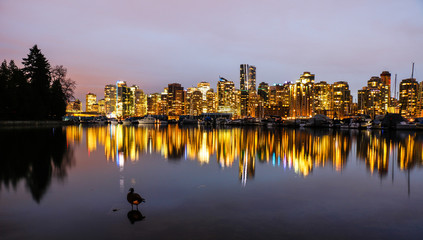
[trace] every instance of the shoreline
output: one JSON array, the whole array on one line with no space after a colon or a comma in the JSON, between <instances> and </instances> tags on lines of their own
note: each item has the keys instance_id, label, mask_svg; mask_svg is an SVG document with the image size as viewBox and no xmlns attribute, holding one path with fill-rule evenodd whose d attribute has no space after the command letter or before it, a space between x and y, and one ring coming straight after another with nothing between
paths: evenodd
<instances>
[{"instance_id":1,"label":"shoreline","mask_svg":"<svg viewBox=\"0 0 423 240\"><path fill-rule=\"evenodd\" d=\"M23 126L34 127L38 127L42 126L44 127L59 126L63 126L72 125L68 122L62 121L42 120L24 120L22 121L0 121L0 127L18 127Z\"/></svg>"}]
</instances>

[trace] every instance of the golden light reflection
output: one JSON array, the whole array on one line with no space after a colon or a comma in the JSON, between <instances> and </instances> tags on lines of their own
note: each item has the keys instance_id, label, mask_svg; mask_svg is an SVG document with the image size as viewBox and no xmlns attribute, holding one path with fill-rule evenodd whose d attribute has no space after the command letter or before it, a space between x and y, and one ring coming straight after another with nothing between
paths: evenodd
<instances>
[{"instance_id":1,"label":"golden light reflection","mask_svg":"<svg viewBox=\"0 0 423 240\"><path fill-rule=\"evenodd\" d=\"M279 129L268 130L259 128L239 128L203 129L198 127L182 128L176 125L171 125L164 127L155 126L147 127L139 127L115 125L83 128L75 126L69 126L66 131L68 144L82 142L84 135L87 148L89 153L103 148L107 161L113 161L122 169L126 161L138 161L142 155L155 153L160 154L163 158L176 160L184 158L191 161L196 161L200 164L213 164L212 159L216 161L220 168L231 168L238 160L239 179L244 183L255 176L256 161L293 171L297 174L305 177L312 173L314 168L323 167L330 167L339 172L345 167L353 146L357 147L357 156L351 156L364 161L371 174L377 172L381 177L389 172L389 161L394 160L398 162L398 167L402 170L408 169L414 166L423 164L422 139L415 133L398 133L383 134L379 132L361 131L357 132L349 131Z\"/></svg>"}]
</instances>

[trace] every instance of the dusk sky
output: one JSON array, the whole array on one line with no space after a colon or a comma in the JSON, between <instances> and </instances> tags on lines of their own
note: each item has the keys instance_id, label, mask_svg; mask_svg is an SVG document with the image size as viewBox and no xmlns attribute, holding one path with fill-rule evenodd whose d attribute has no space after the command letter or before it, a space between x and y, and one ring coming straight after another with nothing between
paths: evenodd
<instances>
[{"instance_id":1,"label":"dusk sky","mask_svg":"<svg viewBox=\"0 0 423 240\"><path fill-rule=\"evenodd\" d=\"M379 76L383 70L391 71L394 84L394 75L398 73L398 82L411 76L411 65L415 62L414 76L419 82L423 80L423 0L416 0L294 1L274 1L270 0L254 1L189 0L167 1L160 0L148 1L122 0L118 1L104 0L98 1L76 0L0 0L0 58L17 62L19 66L31 47L37 44L52 65L64 65L68 70L68 76L77 82L75 97L85 102L85 93L94 92L100 100L104 95L104 86L120 80L126 81L128 85L137 85L147 93L162 92L168 83L180 82L185 89L203 81L209 82L215 90L219 75L231 80L239 87L239 65L245 63L257 66L257 83L266 82L270 84L294 81L306 70L316 75L316 82L348 81L356 103L357 90L364 86L371 76Z\"/></svg>"}]
</instances>

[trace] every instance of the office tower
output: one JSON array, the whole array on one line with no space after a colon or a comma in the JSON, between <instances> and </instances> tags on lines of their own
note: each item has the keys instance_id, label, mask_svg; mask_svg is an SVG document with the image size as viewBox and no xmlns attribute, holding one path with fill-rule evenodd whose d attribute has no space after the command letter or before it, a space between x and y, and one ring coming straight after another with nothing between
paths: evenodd
<instances>
[{"instance_id":1,"label":"office tower","mask_svg":"<svg viewBox=\"0 0 423 240\"><path fill-rule=\"evenodd\" d=\"M105 99L100 99L98 102L98 112L103 115L106 114L105 103Z\"/></svg>"},{"instance_id":2,"label":"office tower","mask_svg":"<svg viewBox=\"0 0 423 240\"><path fill-rule=\"evenodd\" d=\"M290 109L289 113L290 117L295 117L293 118L302 117L311 117L313 114L313 93L314 81L315 75L308 72L304 72L296 82L296 83L290 85Z\"/></svg>"},{"instance_id":3,"label":"office tower","mask_svg":"<svg viewBox=\"0 0 423 240\"><path fill-rule=\"evenodd\" d=\"M313 92L314 90L313 96L314 94L313 101L314 113L317 114L322 114L327 116L331 118L333 118L333 109L331 104L332 100L332 85L324 81L320 82L316 83L315 82Z\"/></svg>"},{"instance_id":4,"label":"office tower","mask_svg":"<svg viewBox=\"0 0 423 240\"><path fill-rule=\"evenodd\" d=\"M161 113L160 109L161 109L160 105L161 99L161 94L157 93L153 93L153 94L148 95L147 100L147 114L152 115L160 115Z\"/></svg>"},{"instance_id":5,"label":"office tower","mask_svg":"<svg viewBox=\"0 0 423 240\"><path fill-rule=\"evenodd\" d=\"M222 77L221 76L217 84L217 112L222 113L230 113L235 115L236 113L236 107L237 107L236 103L235 86L233 82L226 79Z\"/></svg>"},{"instance_id":6,"label":"office tower","mask_svg":"<svg viewBox=\"0 0 423 240\"><path fill-rule=\"evenodd\" d=\"M265 115L274 116L278 116L283 117L285 118L289 116L290 104L290 83L286 83L284 84L276 84L272 86L269 87L268 100L268 106L265 111Z\"/></svg>"},{"instance_id":7,"label":"office tower","mask_svg":"<svg viewBox=\"0 0 423 240\"><path fill-rule=\"evenodd\" d=\"M86 93L86 112L95 112L94 105L95 104L97 103L96 95L92 93L88 93L87 95Z\"/></svg>"},{"instance_id":8,"label":"office tower","mask_svg":"<svg viewBox=\"0 0 423 240\"><path fill-rule=\"evenodd\" d=\"M391 104L390 93L390 74L387 70L381 73L380 77L374 76L367 82L367 86L358 91L358 111L363 114L367 114L373 117L377 115L383 115L387 113Z\"/></svg>"},{"instance_id":9,"label":"office tower","mask_svg":"<svg viewBox=\"0 0 423 240\"><path fill-rule=\"evenodd\" d=\"M121 118L125 118L130 116L134 109L133 102L133 97L131 88L127 87L126 82L124 81L117 81L116 86L116 116Z\"/></svg>"},{"instance_id":10,"label":"office tower","mask_svg":"<svg viewBox=\"0 0 423 240\"><path fill-rule=\"evenodd\" d=\"M350 92L348 83L345 81L337 81L339 82L335 82L332 86L333 92L332 100L333 102L332 107L333 105L333 118L337 119L341 119L351 114L352 100L351 92Z\"/></svg>"},{"instance_id":11,"label":"office tower","mask_svg":"<svg viewBox=\"0 0 423 240\"><path fill-rule=\"evenodd\" d=\"M241 116L246 116L254 114L253 107L253 106L257 104L254 102L257 97L255 96L256 92L256 67L251 65L245 64L241 64L240 67L240 106Z\"/></svg>"},{"instance_id":12,"label":"office tower","mask_svg":"<svg viewBox=\"0 0 423 240\"><path fill-rule=\"evenodd\" d=\"M206 108L206 113L215 113L216 111L216 97L217 95L215 94L213 89L211 89L207 91L206 96L206 104L207 110Z\"/></svg>"},{"instance_id":13,"label":"office tower","mask_svg":"<svg viewBox=\"0 0 423 240\"><path fill-rule=\"evenodd\" d=\"M134 115L138 117L143 117L141 116L147 115L147 98L146 94L144 94L143 90L139 89L136 89L135 94L135 113Z\"/></svg>"},{"instance_id":14,"label":"office tower","mask_svg":"<svg viewBox=\"0 0 423 240\"><path fill-rule=\"evenodd\" d=\"M419 85L415 78L409 78L401 81L400 86L400 97L399 101L400 107L400 111L401 115L407 118L409 118L416 117L418 113L417 112L417 105L418 99Z\"/></svg>"},{"instance_id":15,"label":"office tower","mask_svg":"<svg viewBox=\"0 0 423 240\"><path fill-rule=\"evenodd\" d=\"M381 90L381 95L382 104L381 102L382 107L382 111L387 112L389 111L389 107L391 106L391 75L389 71L383 71L380 75L381 80L382 80L383 86Z\"/></svg>"},{"instance_id":16,"label":"office tower","mask_svg":"<svg viewBox=\"0 0 423 240\"><path fill-rule=\"evenodd\" d=\"M178 83L177 83L168 84L167 104L168 106L168 115L171 116L179 116L185 114L185 98L186 94L183 87Z\"/></svg>"},{"instance_id":17,"label":"office tower","mask_svg":"<svg viewBox=\"0 0 423 240\"><path fill-rule=\"evenodd\" d=\"M104 92L105 108L106 114L111 114L115 113L116 109L116 85L110 84L112 85L106 85L105 88Z\"/></svg>"}]
</instances>

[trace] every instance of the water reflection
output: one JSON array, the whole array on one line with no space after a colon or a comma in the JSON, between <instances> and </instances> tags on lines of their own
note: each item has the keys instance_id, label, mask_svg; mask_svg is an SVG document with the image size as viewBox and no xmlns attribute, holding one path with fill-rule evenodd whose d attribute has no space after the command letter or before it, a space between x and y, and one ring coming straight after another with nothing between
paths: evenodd
<instances>
[{"instance_id":1,"label":"water reflection","mask_svg":"<svg viewBox=\"0 0 423 240\"><path fill-rule=\"evenodd\" d=\"M74 165L73 151L72 146L67 144L67 138L74 135L67 135L66 129L62 128L37 128L33 129L0 129L0 151L2 155L0 163L0 187L17 189L17 185L21 180L25 181L26 186L29 190L34 200L38 203L41 201L48 188L51 183L52 178L62 181L66 178L68 169Z\"/></svg>"},{"instance_id":2,"label":"water reflection","mask_svg":"<svg viewBox=\"0 0 423 240\"><path fill-rule=\"evenodd\" d=\"M127 215L128 218L132 225L133 224L135 223L135 222L144 220L145 216L143 215L142 214L139 210L132 210L128 212Z\"/></svg>"},{"instance_id":3,"label":"water reflection","mask_svg":"<svg viewBox=\"0 0 423 240\"><path fill-rule=\"evenodd\" d=\"M423 163L422 148L423 139L420 133L412 132L356 131L334 131L330 129L309 129L301 130L287 129L239 128L207 129L195 127L183 128L173 125L166 127L140 127L114 126L110 125L106 127L94 127L84 128L72 126L68 128L67 135L68 142L80 142L84 133L85 134L88 152L96 151L98 145L104 146L105 155L108 161L113 161L123 169L125 161L138 161L143 154L159 153L162 157L171 160L177 161L183 158L196 161L200 164L210 164L210 159L216 159L220 168L232 167L237 160L240 180L244 185L248 179L254 178L256 161L293 171L297 174L305 177L312 173L314 168L323 167L330 167L337 171L341 171L346 166L348 157L353 152L357 153L354 157L364 162L371 174L376 173L382 177L387 176L390 161L396 161L400 170L407 170Z\"/></svg>"}]
</instances>

